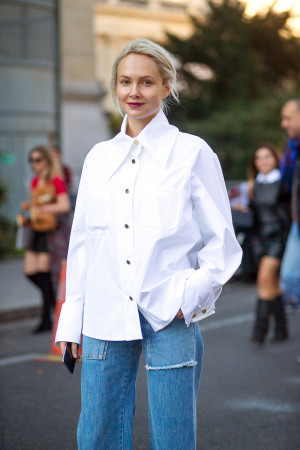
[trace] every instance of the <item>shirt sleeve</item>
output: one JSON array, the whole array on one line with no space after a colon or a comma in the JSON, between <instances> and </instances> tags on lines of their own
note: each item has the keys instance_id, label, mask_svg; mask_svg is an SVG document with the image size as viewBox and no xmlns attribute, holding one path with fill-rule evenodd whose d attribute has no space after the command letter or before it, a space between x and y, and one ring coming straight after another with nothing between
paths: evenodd
<instances>
[{"instance_id":1,"label":"shirt sleeve","mask_svg":"<svg viewBox=\"0 0 300 450\"><path fill-rule=\"evenodd\" d=\"M64 182L61 178L57 177L56 176L53 180L53 183L55 187L56 193L57 195L68 192L67 191L66 186Z\"/></svg>"},{"instance_id":2,"label":"shirt sleeve","mask_svg":"<svg viewBox=\"0 0 300 450\"><path fill-rule=\"evenodd\" d=\"M36 188L38 183L38 179L39 178L35 177L31 179L30 188L32 190Z\"/></svg>"},{"instance_id":3,"label":"shirt sleeve","mask_svg":"<svg viewBox=\"0 0 300 450\"><path fill-rule=\"evenodd\" d=\"M193 316L197 316L214 309L216 301L222 291L222 287L239 267L242 255L241 249L236 239L232 223L230 204L219 160L206 143L202 140L203 144L192 174L192 199L195 219L199 225L202 234L203 244L198 254L199 269L195 269L186 281L182 306L181 308L184 315L186 324L189 325Z\"/></svg>"},{"instance_id":4,"label":"shirt sleeve","mask_svg":"<svg viewBox=\"0 0 300 450\"><path fill-rule=\"evenodd\" d=\"M75 342L80 344L83 318L85 283L85 263L86 259L85 254L85 203L86 169L86 160L83 168L77 196L76 204L70 238L67 262L66 287L66 300L62 306L55 341L56 343L60 341Z\"/></svg>"}]
</instances>

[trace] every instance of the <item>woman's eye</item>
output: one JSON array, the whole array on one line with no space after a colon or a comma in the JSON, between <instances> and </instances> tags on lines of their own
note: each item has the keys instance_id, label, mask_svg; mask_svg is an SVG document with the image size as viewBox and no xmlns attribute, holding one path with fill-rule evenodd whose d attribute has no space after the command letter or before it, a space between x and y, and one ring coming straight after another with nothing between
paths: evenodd
<instances>
[{"instance_id":1,"label":"woman's eye","mask_svg":"<svg viewBox=\"0 0 300 450\"><path fill-rule=\"evenodd\" d=\"M121 84L124 85L128 85L129 83L129 81L127 80L121 80Z\"/></svg>"},{"instance_id":2,"label":"woman's eye","mask_svg":"<svg viewBox=\"0 0 300 450\"><path fill-rule=\"evenodd\" d=\"M145 82L144 80L142 84L147 86L151 84L151 82L147 80L145 80Z\"/></svg>"}]
</instances>

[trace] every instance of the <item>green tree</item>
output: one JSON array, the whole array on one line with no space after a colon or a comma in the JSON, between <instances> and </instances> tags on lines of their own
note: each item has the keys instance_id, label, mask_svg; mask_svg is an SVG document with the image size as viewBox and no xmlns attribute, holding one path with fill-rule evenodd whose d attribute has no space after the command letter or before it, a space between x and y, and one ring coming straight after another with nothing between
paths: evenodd
<instances>
[{"instance_id":1,"label":"green tree","mask_svg":"<svg viewBox=\"0 0 300 450\"><path fill-rule=\"evenodd\" d=\"M237 0L225 0L221 2L214 0L208 0L208 13L203 20L191 18L194 29L193 37L183 40L172 34L168 34L169 43L168 47L170 51L176 55L181 63L180 74L182 89L183 105L191 117L205 117L212 111L227 107L234 101L246 102L286 89L295 87L300 80L300 40L290 34L286 23L290 17L290 12L278 13L271 9L264 15L256 15L250 18L245 15L245 5Z\"/></svg>"},{"instance_id":2,"label":"green tree","mask_svg":"<svg viewBox=\"0 0 300 450\"><path fill-rule=\"evenodd\" d=\"M273 143L277 148L281 149L285 146L286 138L286 134L280 127L280 113L282 105L289 97L277 95L279 96L265 97L249 104L247 108L240 104L232 104L231 107L223 111L217 111L211 114L208 118L195 120L186 120L182 128L189 133L201 136L205 140L207 141L217 154L221 162L225 177L232 180L243 179L247 178L247 169L249 157L256 146L261 143L268 141Z\"/></svg>"},{"instance_id":3,"label":"green tree","mask_svg":"<svg viewBox=\"0 0 300 450\"><path fill-rule=\"evenodd\" d=\"M293 36L286 25L291 16L290 12L278 13L271 8L265 13L249 17L245 16L245 6L237 0L208 0L208 13L202 20L191 17L194 30L193 34L188 40L181 39L168 33L168 49L176 55L180 64L179 73L181 92L181 106L172 112L171 122L180 124L181 129L202 136L214 149L220 158L226 178L245 178L247 162L250 153L256 145L263 141L269 140L281 148L286 134L280 129L280 110L283 102L289 98L297 95L296 90L300 80L300 40Z\"/></svg>"}]
</instances>

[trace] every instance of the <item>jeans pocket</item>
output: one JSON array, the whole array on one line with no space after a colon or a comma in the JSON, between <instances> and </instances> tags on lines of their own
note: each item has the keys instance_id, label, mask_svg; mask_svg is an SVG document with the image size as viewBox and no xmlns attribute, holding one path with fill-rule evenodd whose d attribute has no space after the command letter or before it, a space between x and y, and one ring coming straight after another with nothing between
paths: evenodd
<instances>
[{"instance_id":1,"label":"jeans pocket","mask_svg":"<svg viewBox=\"0 0 300 450\"><path fill-rule=\"evenodd\" d=\"M171 368L191 367L197 365L196 342L199 337L195 332L195 324L191 324L188 328L182 319L174 319L168 326L157 332L150 332L143 343L145 350L146 370L172 369Z\"/></svg>"},{"instance_id":2,"label":"jeans pocket","mask_svg":"<svg viewBox=\"0 0 300 450\"><path fill-rule=\"evenodd\" d=\"M82 342L82 353L81 358L85 360L102 360L106 359L108 345L108 341L105 341L93 338L83 335Z\"/></svg>"}]
</instances>

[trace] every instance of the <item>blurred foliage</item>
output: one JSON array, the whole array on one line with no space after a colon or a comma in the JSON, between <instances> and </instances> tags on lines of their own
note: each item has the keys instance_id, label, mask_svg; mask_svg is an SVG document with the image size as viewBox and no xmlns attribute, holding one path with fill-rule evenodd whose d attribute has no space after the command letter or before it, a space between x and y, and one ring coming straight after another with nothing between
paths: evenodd
<instances>
[{"instance_id":1,"label":"blurred foliage","mask_svg":"<svg viewBox=\"0 0 300 450\"><path fill-rule=\"evenodd\" d=\"M113 135L119 134L121 126L123 120L123 116L115 114L112 114L108 116L108 117L110 128L112 132Z\"/></svg>"},{"instance_id":2,"label":"blurred foliage","mask_svg":"<svg viewBox=\"0 0 300 450\"><path fill-rule=\"evenodd\" d=\"M18 256L23 254L23 251L15 250L16 230L16 226L11 220L0 214L0 259L10 256ZM6 191L7 191L6 187L0 179L0 206L3 205L6 199Z\"/></svg>"},{"instance_id":3,"label":"blurred foliage","mask_svg":"<svg viewBox=\"0 0 300 450\"><path fill-rule=\"evenodd\" d=\"M208 0L208 11L206 17L202 20L191 17L194 30L193 36L185 40L169 33L167 49L175 55L180 63L179 78L181 93L181 104L172 114L171 123L180 124L181 130L199 135L209 142L220 157L226 178L244 178L249 154L258 143L268 140L281 148L286 134L280 129L280 112L282 105L287 99L297 96L297 89L300 79L300 40L292 35L287 26L287 21L291 16L290 12L277 13L271 8L265 13L249 17L245 16L245 5L237 0Z\"/></svg>"},{"instance_id":4,"label":"blurred foliage","mask_svg":"<svg viewBox=\"0 0 300 450\"><path fill-rule=\"evenodd\" d=\"M6 197L6 189L5 185L1 182L1 178L0 181L0 206L1 206L5 203Z\"/></svg>"},{"instance_id":5,"label":"blurred foliage","mask_svg":"<svg viewBox=\"0 0 300 450\"><path fill-rule=\"evenodd\" d=\"M181 120L180 125L180 130L202 137L213 149L217 154L220 160L223 170L225 178L229 180L237 179L245 179L247 176L247 168L249 158L256 146L264 142L268 141L272 143L280 150L284 149L286 142L286 135L280 126L280 115L282 104L290 97L287 95L279 95L275 96L263 97L255 102L248 103L238 102L233 100L232 104L225 110L212 112L210 116L204 119L189 119ZM300 91L295 95L300 98Z\"/></svg>"}]
</instances>

